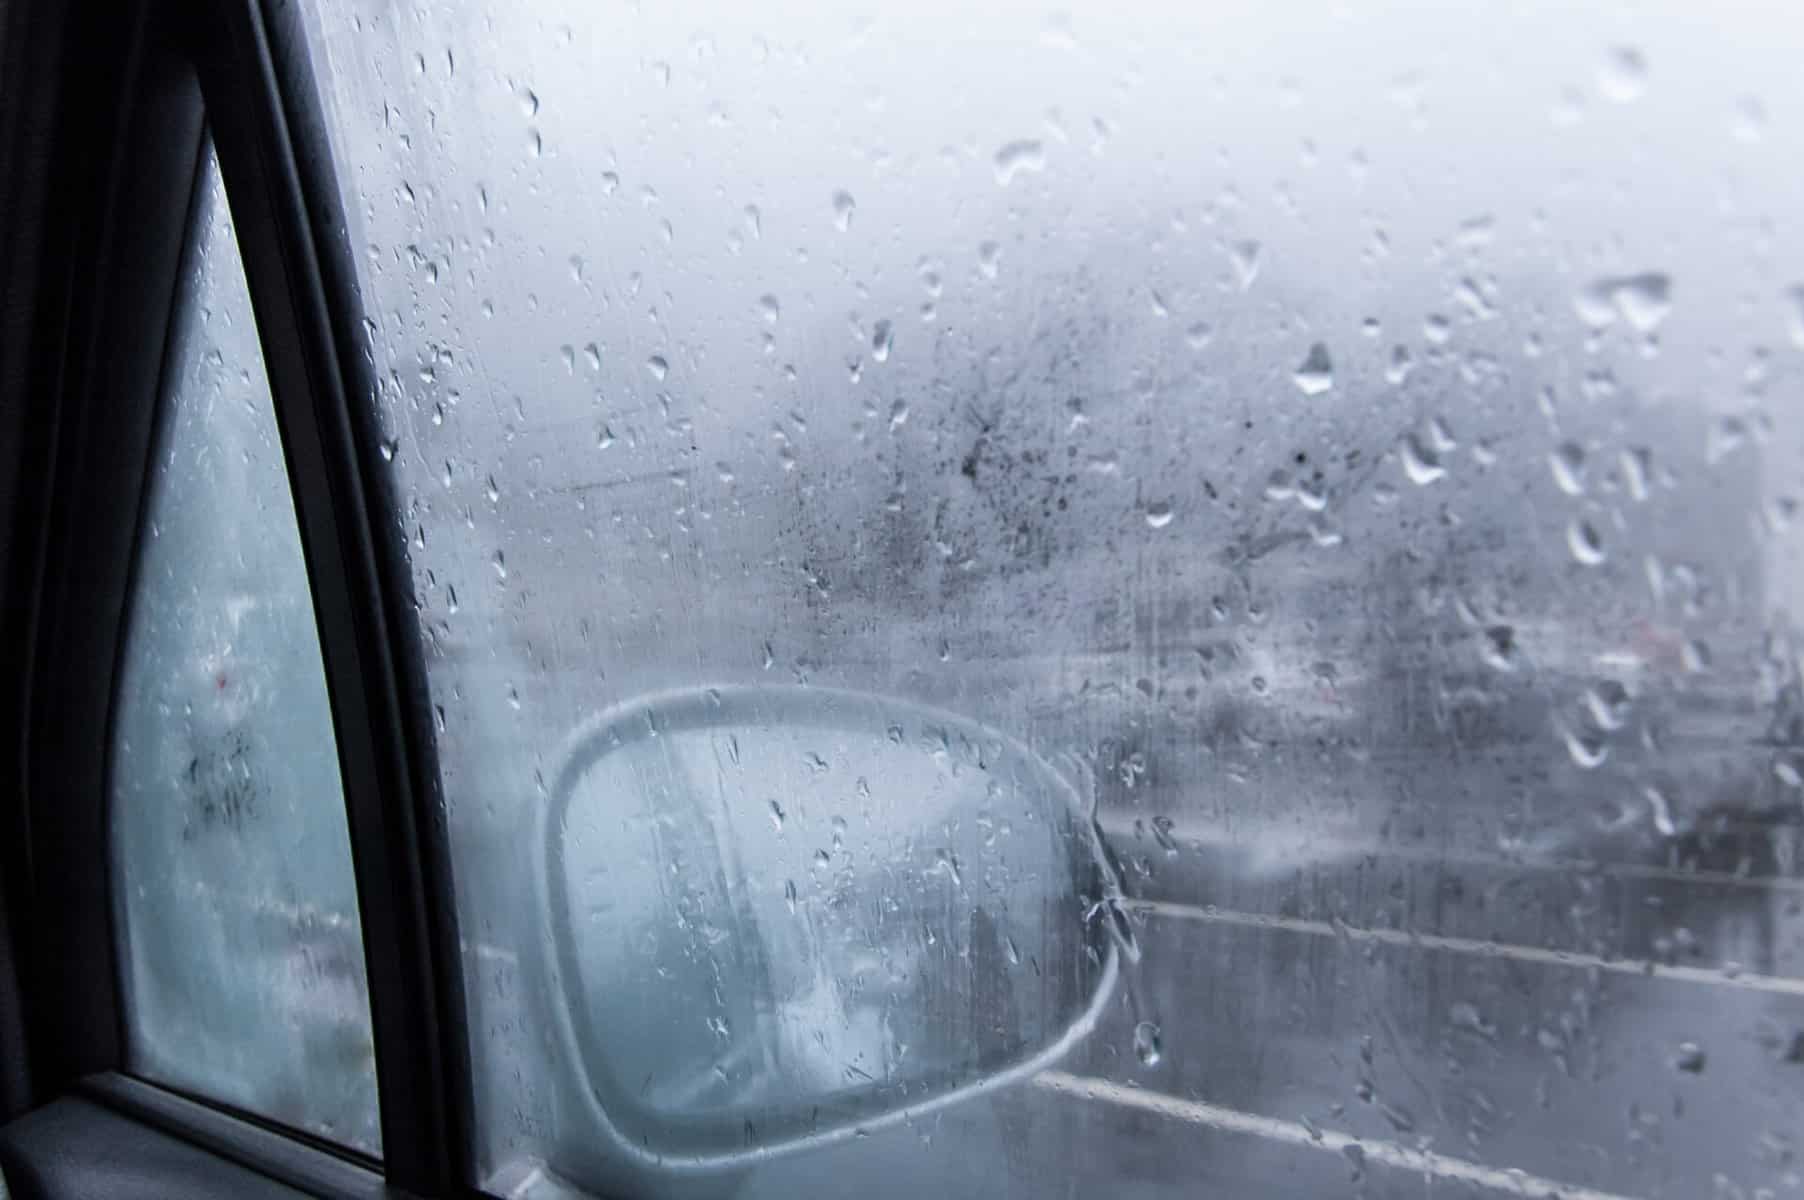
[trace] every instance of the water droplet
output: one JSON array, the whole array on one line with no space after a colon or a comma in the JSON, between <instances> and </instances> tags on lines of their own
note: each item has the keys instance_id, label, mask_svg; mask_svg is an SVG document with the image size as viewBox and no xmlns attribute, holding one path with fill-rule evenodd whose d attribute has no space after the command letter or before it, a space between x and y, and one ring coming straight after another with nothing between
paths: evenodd
<instances>
[{"instance_id":1,"label":"water droplet","mask_svg":"<svg viewBox=\"0 0 1804 1200\"><path fill-rule=\"evenodd\" d=\"M1043 144L1036 140L1016 140L1003 145L994 155L994 169L997 182L1007 187L1020 173L1044 171L1045 157Z\"/></svg>"},{"instance_id":2,"label":"water droplet","mask_svg":"<svg viewBox=\"0 0 1804 1200\"><path fill-rule=\"evenodd\" d=\"M1402 384L1413 369L1413 359L1408 349L1401 345L1394 345L1385 371L1386 381L1396 386Z\"/></svg>"},{"instance_id":3,"label":"water droplet","mask_svg":"<svg viewBox=\"0 0 1804 1200\"><path fill-rule=\"evenodd\" d=\"M1506 671L1514 670L1516 651L1515 630L1511 625L1500 625L1488 626L1484 632L1485 637L1483 656L1488 665L1496 669Z\"/></svg>"},{"instance_id":4,"label":"water droplet","mask_svg":"<svg viewBox=\"0 0 1804 1200\"><path fill-rule=\"evenodd\" d=\"M398 452L398 439L390 438L380 440L379 449L381 456L385 462L392 462Z\"/></svg>"},{"instance_id":5,"label":"water droplet","mask_svg":"<svg viewBox=\"0 0 1804 1200\"><path fill-rule=\"evenodd\" d=\"M769 800L768 809L773 825L779 832L783 827L786 818L784 811L776 799Z\"/></svg>"},{"instance_id":6,"label":"water droplet","mask_svg":"<svg viewBox=\"0 0 1804 1200\"><path fill-rule=\"evenodd\" d=\"M1458 444L1445 421L1439 416L1431 417L1428 423L1428 435L1433 449L1439 454L1445 454L1458 448Z\"/></svg>"},{"instance_id":7,"label":"water droplet","mask_svg":"<svg viewBox=\"0 0 1804 1200\"><path fill-rule=\"evenodd\" d=\"M954 888L962 888L962 878L955 857L942 848L936 852L936 868L948 877Z\"/></svg>"},{"instance_id":8,"label":"water droplet","mask_svg":"<svg viewBox=\"0 0 1804 1200\"><path fill-rule=\"evenodd\" d=\"M978 249L979 268L984 277L992 280L998 278L1001 249L1000 244L992 240L981 243Z\"/></svg>"},{"instance_id":9,"label":"water droplet","mask_svg":"<svg viewBox=\"0 0 1804 1200\"><path fill-rule=\"evenodd\" d=\"M1613 680L1604 680L1587 689L1583 697L1583 703L1593 722L1600 730L1615 731L1622 729L1627 722L1630 705L1630 697L1627 690L1620 682Z\"/></svg>"},{"instance_id":10,"label":"water droplet","mask_svg":"<svg viewBox=\"0 0 1804 1200\"><path fill-rule=\"evenodd\" d=\"M1174 510L1170 502L1165 500L1159 500L1147 505L1144 512L1144 518L1148 526L1153 529L1163 529L1171 524L1175 515Z\"/></svg>"},{"instance_id":11,"label":"water droplet","mask_svg":"<svg viewBox=\"0 0 1804 1200\"><path fill-rule=\"evenodd\" d=\"M1713 465L1737 450L1748 440L1748 428L1746 422L1737 417L1730 416L1718 421L1708 432L1706 443L1706 461Z\"/></svg>"},{"instance_id":12,"label":"water droplet","mask_svg":"<svg viewBox=\"0 0 1804 1200\"><path fill-rule=\"evenodd\" d=\"M1633 328L1639 332L1646 333L1653 331L1666 318L1671 308L1671 282L1669 276L1659 273L1645 273L1618 280L1614 292L1615 304Z\"/></svg>"},{"instance_id":13,"label":"water droplet","mask_svg":"<svg viewBox=\"0 0 1804 1200\"><path fill-rule=\"evenodd\" d=\"M1133 1038L1134 1051L1138 1059L1144 1066L1151 1067L1157 1066L1162 1059L1162 1044L1160 1027L1151 1021L1141 1021L1135 1026Z\"/></svg>"},{"instance_id":14,"label":"water droplet","mask_svg":"<svg viewBox=\"0 0 1804 1200\"><path fill-rule=\"evenodd\" d=\"M507 689L506 699L510 707L517 711L521 708L521 702L517 687L510 684Z\"/></svg>"},{"instance_id":15,"label":"water droplet","mask_svg":"<svg viewBox=\"0 0 1804 1200\"><path fill-rule=\"evenodd\" d=\"M1185 336L1187 344L1194 350L1201 350L1209 344L1213 336L1213 329L1207 322L1199 322L1191 325L1186 331Z\"/></svg>"},{"instance_id":16,"label":"water droplet","mask_svg":"<svg viewBox=\"0 0 1804 1200\"><path fill-rule=\"evenodd\" d=\"M499 580L505 581L507 577L507 571L503 552L497 549L492 558L492 566Z\"/></svg>"},{"instance_id":17,"label":"water droplet","mask_svg":"<svg viewBox=\"0 0 1804 1200\"><path fill-rule=\"evenodd\" d=\"M1602 564L1607 556L1600 536L1590 522L1582 518L1575 518L1569 525L1567 531L1567 544L1574 559L1582 565L1595 566Z\"/></svg>"},{"instance_id":18,"label":"water droplet","mask_svg":"<svg viewBox=\"0 0 1804 1200\"><path fill-rule=\"evenodd\" d=\"M1582 495L1585 490L1585 452L1577 443L1569 441L1563 443L1550 454L1549 463L1556 484L1563 493L1572 496Z\"/></svg>"},{"instance_id":19,"label":"water droplet","mask_svg":"<svg viewBox=\"0 0 1804 1200\"><path fill-rule=\"evenodd\" d=\"M1693 1041L1681 1042L1673 1058L1673 1066L1680 1071L1692 1074L1701 1074L1705 1068L1707 1055L1703 1048Z\"/></svg>"},{"instance_id":20,"label":"water droplet","mask_svg":"<svg viewBox=\"0 0 1804 1200\"><path fill-rule=\"evenodd\" d=\"M887 362L893 343L893 332L892 323L886 318L875 323L872 339L872 356L877 363Z\"/></svg>"},{"instance_id":21,"label":"water droplet","mask_svg":"<svg viewBox=\"0 0 1804 1200\"><path fill-rule=\"evenodd\" d=\"M646 367L655 380L661 381L665 379L668 373L668 364L665 358L655 355L647 359Z\"/></svg>"},{"instance_id":22,"label":"water droplet","mask_svg":"<svg viewBox=\"0 0 1804 1200\"><path fill-rule=\"evenodd\" d=\"M1328 350L1323 343L1317 342L1311 346L1306 356L1293 375L1294 384L1306 395L1315 396L1326 392L1333 387L1333 369Z\"/></svg>"},{"instance_id":23,"label":"water droplet","mask_svg":"<svg viewBox=\"0 0 1804 1200\"><path fill-rule=\"evenodd\" d=\"M780 307L778 299L774 295L766 294L759 299L759 310L764 320L771 325L777 323L780 317Z\"/></svg>"},{"instance_id":24,"label":"water droplet","mask_svg":"<svg viewBox=\"0 0 1804 1200\"><path fill-rule=\"evenodd\" d=\"M847 192L842 190L834 193L832 200L835 227L842 233L849 231L856 206L855 199Z\"/></svg>"},{"instance_id":25,"label":"water droplet","mask_svg":"<svg viewBox=\"0 0 1804 1200\"><path fill-rule=\"evenodd\" d=\"M1446 476L1446 469L1441 464L1437 452L1424 445L1415 432L1405 436L1400 449L1400 456L1407 477L1415 486L1424 487L1432 484Z\"/></svg>"},{"instance_id":26,"label":"water droplet","mask_svg":"<svg viewBox=\"0 0 1804 1200\"><path fill-rule=\"evenodd\" d=\"M1651 333L1664 321L1672 307L1670 276L1657 272L1644 272L1631 275L1599 278L1586 286L1574 297L1574 308L1581 320L1590 328L1599 330L1609 327L1621 316L1637 333Z\"/></svg>"},{"instance_id":27,"label":"water droplet","mask_svg":"<svg viewBox=\"0 0 1804 1200\"><path fill-rule=\"evenodd\" d=\"M1591 770L1603 765L1609 755L1609 745L1599 736L1561 726L1558 731L1571 759L1580 769Z\"/></svg>"},{"instance_id":28,"label":"water droplet","mask_svg":"<svg viewBox=\"0 0 1804 1200\"><path fill-rule=\"evenodd\" d=\"M530 155L535 158L543 156L543 137L537 129L531 129L528 133L527 145Z\"/></svg>"},{"instance_id":29,"label":"water droplet","mask_svg":"<svg viewBox=\"0 0 1804 1200\"><path fill-rule=\"evenodd\" d=\"M1652 784L1642 788L1644 798L1648 801L1651 819L1657 833L1663 837L1675 836L1676 828L1668 798L1662 790Z\"/></svg>"},{"instance_id":30,"label":"water droplet","mask_svg":"<svg viewBox=\"0 0 1804 1200\"><path fill-rule=\"evenodd\" d=\"M1243 291L1249 288L1258 276L1262 259L1262 245L1257 241L1249 240L1235 242L1230 250L1231 263L1238 285Z\"/></svg>"},{"instance_id":31,"label":"water droplet","mask_svg":"<svg viewBox=\"0 0 1804 1200\"><path fill-rule=\"evenodd\" d=\"M535 92L528 88L523 88L520 92L520 101L523 115L530 118L538 113L540 106L540 101Z\"/></svg>"},{"instance_id":32,"label":"water droplet","mask_svg":"<svg viewBox=\"0 0 1804 1200\"><path fill-rule=\"evenodd\" d=\"M1639 98L1645 89L1647 78L1647 64L1642 54L1632 47L1620 46L1610 49L1599 68L1597 80L1599 92L1607 99L1617 103L1629 103Z\"/></svg>"}]
</instances>

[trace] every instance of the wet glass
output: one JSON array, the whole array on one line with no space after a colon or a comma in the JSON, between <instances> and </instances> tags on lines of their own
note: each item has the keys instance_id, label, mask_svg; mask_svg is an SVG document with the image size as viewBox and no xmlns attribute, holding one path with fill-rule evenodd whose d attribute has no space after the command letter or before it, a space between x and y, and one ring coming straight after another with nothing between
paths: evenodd
<instances>
[{"instance_id":1,"label":"wet glass","mask_svg":"<svg viewBox=\"0 0 1804 1200\"><path fill-rule=\"evenodd\" d=\"M152 1080L375 1154L380 1138L365 963L333 730L305 563L245 277L216 161L209 147L200 177L172 327L167 374L140 527L113 729L110 768L110 836L124 993L128 1070Z\"/></svg>"},{"instance_id":2,"label":"wet glass","mask_svg":"<svg viewBox=\"0 0 1804 1200\"><path fill-rule=\"evenodd\" d=\"M1796 631L1804 309L1801 24L1750 4L1578 12L1565 5L924 5L850 12L829 4L396 8L326 0L310 16L385 431L437 709L470 1008L484 1183L497 1188L754 1195L1062 1194L1346 1194L1434 1187L1684 1196L1790 1186L1804 1059L1804 966L1797 853L1804 723Z\"/></svg>"}]
</instances>

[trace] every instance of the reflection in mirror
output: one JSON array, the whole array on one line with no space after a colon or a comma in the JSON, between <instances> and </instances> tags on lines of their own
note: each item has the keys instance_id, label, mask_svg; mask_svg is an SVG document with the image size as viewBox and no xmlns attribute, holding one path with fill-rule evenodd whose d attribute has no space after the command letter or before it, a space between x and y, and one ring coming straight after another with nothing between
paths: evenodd
<instances>
[{"instance_id":1,"label":"reflection in mirror","mask_svg":"<svg viewBox=\"0 0 1804 1200\"><path fill-rule=\"evenodd\" d=\"M552 926L570 1029L601 1113L625 1145L657 1156L723 1160L823 1139L1045 1066L1092 1024L1115 979L1119 920L1110 879L1075 790L1048 766L999 733L921 706L823 689L768 687L674 691L612 710L583 731L559 777L546 828Z\"/></svg>"}]
</instances>

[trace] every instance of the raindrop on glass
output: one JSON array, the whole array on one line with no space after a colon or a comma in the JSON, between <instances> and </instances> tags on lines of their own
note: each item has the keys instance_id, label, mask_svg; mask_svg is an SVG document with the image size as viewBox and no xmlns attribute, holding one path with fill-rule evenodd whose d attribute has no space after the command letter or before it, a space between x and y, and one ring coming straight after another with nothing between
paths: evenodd
<instances>
[{"instance_id":1,"label":"raindrop on glass","mask_svg":"<svg viewBox=\"0 0 1804 1200\"><path fill-rule=\"evenodd\" d=\"M1577 443L1569 441L1563 443L1550 454L1549 463L1556 484L1561 491L1570 496L1582 495L1585 490L1585 452Z\"/></svg>"},{"instance_id":2,"label":"raindrop on glass","mask_svg":"<svg viewBox=\"0 0 1804 1200\"><path fill-rule=\"evenodd\" d=\"M1589 521L1576 517L1568 526L1567 543L1573 558L1583 566L1597 566L1605 561L1606 555L1600 535Z\"/></svg>"},{"instance_id":3,"label":"raindrop on glass","mask_svg":"<svg viewBox=\"0 0 1804 1200\"><path fill-rule=\"evenodd\" d=\"M1151 1021L1141 1021L1136 1025L1133 1036L1134 1052L1139 1061L1145 1066L1150 1067L1157 1066L1162 1059L1162 1044L1160 1027Z\"/></svg>"},{"instance_id":4,"label":"raindrop on glass","mask_svg":"<svg viewBox=\"0 0 1804 1200\"><path fill-rule=\"evenodd\" d=\"M1420 488L1434 483L1446 476L1446 468L1440 464L1438 453L1424 445L1416 434L1410 433L1401 444L1400 455L1406 475L1411 482Z\"/></svg>"},{"instance_id":5,"label":"raindrop on glass","mask_svg":"<svg viewBox=\"0 0 1804 1200\"><path fill-rule=\"evenodd\" d=\"M1003 145L994 155L994 167L997 183L1007 187L1021 173L1044 171L1045 157L1043 144L1036 140L1016 140Z\"/></svg>"},{"instance_id":6,"label":"raindrop on glass","mask_svg":"<svg viewBox=\"0 0 1804 1200\"><path fill-rule=\"evenodd\" d=\"M1629 103L1639 98L1645 90L1648 72L1646 60L1640 52L1632 47L1620 46L1608 50L1599 68L1597 81L1600 93L1607 99L1617 103Z\"/></svg>"},{"instance_id":7,"label":"raindrop on glass","mask_svg":"<svg viewBox=\"0 0 1804 1200\"><path fill-rule=\"evenodd\" d=\"M1328 350L1323 343L1317 342L1311 346L1306 356L1293 374L1294 383L1305 395L1314 396L1327 392L1333 387L1333 369Z\"/></svg>"},{"instance_id":8,"label":"raindrop on glass","mask_svg":"<svg viewBox=\"0 0 1804 1200\"><path fill-rule=\"evenodd\" d=\"M1672 286L1670 276L1656 272L1643 272L1631 275L1604 277L1594 280L1578 292L1574 299L1574 308L1583 323L1596 331L1607 328L1621 317L1635 332L1651 333L1667 318L1672 306Z\"/></svg>"},{"instance_id":9,"label":"raindrop on glass","mask_svg":"<svg viewBox=\"0 0 1804 1200\"><path fill-rule=\"evenodd\" d=\"M992 241L985 241L979 245L978 253L979 269L984 277L991 280L998 278L1001 248L998 242Z\"/></svg>"},{"instance_id":10,"label":"raindrop on glass","mask_svg":"<svg viewBox=\"0 0 1804 1200\"><path fill-rule=\"evenodd\" d=\"M1244 291L1251 286L1259 274L1262 258L1262 247L1258 241L1244 240L1234 243L1230 250L1230 259L1238 286Z\"/></svg>"}]
</instances>

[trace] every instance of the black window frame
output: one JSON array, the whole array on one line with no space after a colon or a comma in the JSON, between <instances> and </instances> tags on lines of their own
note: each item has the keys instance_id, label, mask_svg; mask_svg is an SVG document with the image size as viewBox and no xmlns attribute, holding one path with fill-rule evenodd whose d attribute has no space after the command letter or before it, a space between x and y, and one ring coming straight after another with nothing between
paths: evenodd
<instances>
[{"instance_id":1,"label":"black window frame","mask_svg":"<svg viewBox=\"0 0 1804 1200\"><path fill-rule=\"evenodd\" d=\"M22 667L4 689L5 765L20 786L0 828L9 923L19 945L27 1094L12 1110L73 1092L274 1178L323 1194L472 1195L471 1088L461 962L431 713L398 499L380 456L373 374L362 351L356 274L299 5L291 0L75 0L43 18L53 61L42 251L31 265L9 268L8 286L26 282L36 310L21 367L0 375L0 398L17 410L16 491L0 498L0 522L8 527L3 653ZM205 130L212 137L243 259L306 559L338 748L366 955L383 1143L380 1163L265 1120L128 1075L106 821L112 712L153 433L166 392L165 360ZM19 6L32 13L59 7L47 0Z\"/></svg>"}]
</instances>

